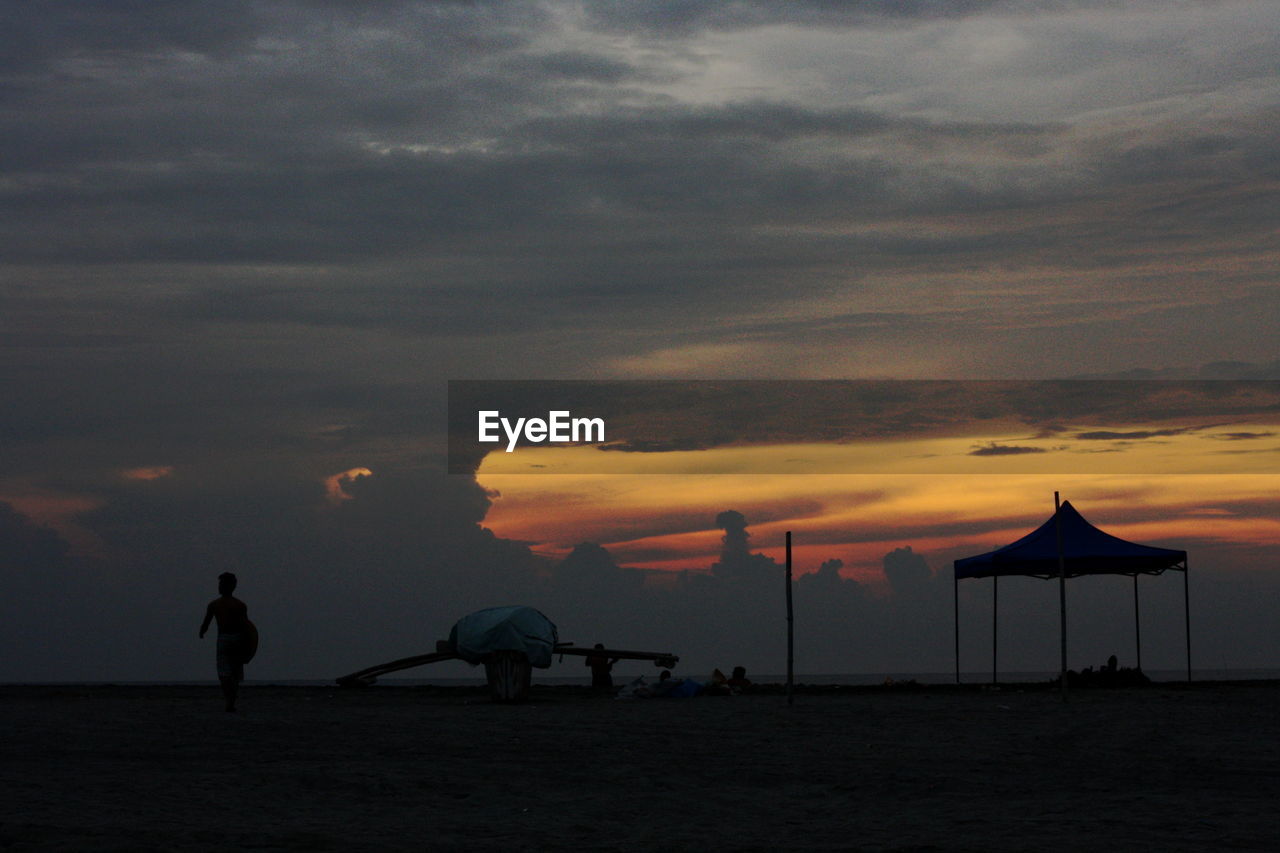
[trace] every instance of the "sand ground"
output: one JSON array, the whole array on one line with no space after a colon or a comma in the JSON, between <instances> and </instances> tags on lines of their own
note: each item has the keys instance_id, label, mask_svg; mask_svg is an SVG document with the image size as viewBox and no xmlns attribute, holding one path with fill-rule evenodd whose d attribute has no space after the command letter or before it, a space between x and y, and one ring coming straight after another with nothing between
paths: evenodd
<instances>
[{"instance_id":1,"label":"sand ground","mask_svg":"<svg viewBox=\"0 0 1280 853\"><path fill-rule=\"evenodd\" d=\"M311 687L246 687L240 715L223 714L216 687L0 687L0 850L544 850L548 849L921 850L1280 850L1280 685L1264 684L1079 691L1065 704L1053 690L847 690L797 696L793 707L777 694L682 700L617 701L575 688L536 688L532 702L515 706L490 704L479 690L380 686L356 691Z\"/></svg>"}]
</instances>

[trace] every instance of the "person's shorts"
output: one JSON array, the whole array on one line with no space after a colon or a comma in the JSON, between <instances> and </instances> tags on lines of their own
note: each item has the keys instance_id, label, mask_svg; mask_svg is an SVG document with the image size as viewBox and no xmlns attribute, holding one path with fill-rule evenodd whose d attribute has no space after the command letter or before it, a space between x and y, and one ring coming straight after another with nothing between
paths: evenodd
<instances>
[{"instance_id":1,"label":"person's shorts","mask_svg":"<svg viewBox=\"0 0 1280 853\"><path fill-rule=\"evenodd\" d=\"M233 678L237 681L243 681L243 665L241 661L240 650L241 638L239 634L224 633L217 636L217 644L216 663L219 678Z\"/></svg>"}]
</instances>

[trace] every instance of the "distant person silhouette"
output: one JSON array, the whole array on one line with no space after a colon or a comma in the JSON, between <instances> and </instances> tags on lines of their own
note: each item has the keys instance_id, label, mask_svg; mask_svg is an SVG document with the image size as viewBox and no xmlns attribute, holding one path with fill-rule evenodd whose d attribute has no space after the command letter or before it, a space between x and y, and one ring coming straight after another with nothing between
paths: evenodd
<instances>
[{"instance_id":1,"label":"distant person silhouette","mask_svg":"<svg viewBox=\"0 0 1280 853\"><path fill-rule=\"evenodd\" d=\"M667 669L663 669L659 676L658 682L651 687L650 694L655 697L666 697L681 684L683 683L683 679L677 679L673 678L671 671Z\"/></svg>"},{"instance_id":2,"label":"distant person silhouette","mask_svg":"<svg viewBox=\"0 0 1280 853\"><path fill-rule=\"evenodd\" d=\"M243 679L243 644L248 628L247 605L232 595L237 585L237 578L233 573L225 572L218 576L219 597L209 603L198 636L203 638L212 621L216 620L218 630L216 652L216 663L218 675L225 701L225 712L234 713L239 684Z\"/></svg>"},{"instance_id":3,"label":"distant person silhouette","mask_svg":"<svg viewBox=\"0 0 1280 853\"><path fill-rule=\"evenodd\" d=\"M732 688L740 688L749 686L753 683L747 678L745 666L735 666L732 671L732 674L727 683Z\"/></svg>"},{"instance_id":4,"label":"distant person silhouette","mask_svg":"<svg viewBox=\"0 0 1280 853\"><path fill-rule=\"evenodd\" d=\"M594 653L586 657L585 665L591 668L592 674L592 688L598 690L611 690L613 686L611 671L613 665L618 661L617 657L611 660L604 654ZM603 644L599 643L594 645L595 650L604 650Z\"/></svg>"}]
</instances>

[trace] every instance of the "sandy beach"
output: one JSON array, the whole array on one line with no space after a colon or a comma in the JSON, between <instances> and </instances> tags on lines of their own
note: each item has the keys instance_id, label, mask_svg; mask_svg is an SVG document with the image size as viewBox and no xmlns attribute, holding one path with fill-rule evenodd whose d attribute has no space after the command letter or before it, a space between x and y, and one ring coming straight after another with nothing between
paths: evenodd
<instances>
[{"instance_id":1,"label":"sandy beach","mask_svg":"<svg viewBox=\"0 0 1280 853\"><path fill-rule=\"evenodd\" d=\"M0 716L4 732L0 842L4 850L295 850L402 849L1073 850L1102 845L1121 850L1273 849L1280 822L1273 811L1280 788L1280 687L1261 684L1078 691L1064 705L1056 692L1032 689L827 690L798 696L790 708L779 694L681 700L617 701L576 688L535 688L532 701L518 706L492 705L478 689L377 687L353 691L313 687L246 687L240 715L223 714L216 687L0 687Z\"/></svg>"}]
</instances>

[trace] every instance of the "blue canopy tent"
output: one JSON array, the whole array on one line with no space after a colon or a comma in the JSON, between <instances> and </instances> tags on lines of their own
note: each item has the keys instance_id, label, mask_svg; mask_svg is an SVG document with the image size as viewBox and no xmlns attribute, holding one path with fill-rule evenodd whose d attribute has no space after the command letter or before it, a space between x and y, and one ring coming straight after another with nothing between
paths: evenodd
<instances>
[{"instance_id":1,"label":"blue canopy tent","mask_svg":"<svg viewBox=\"0 0 1280 853\"><path fill-rule=\"evenodd\" d=\"M1055 514L1038 528L1015 542L990 552L954 561L956 681L960 680L958 581L962 579L991 577L993 581L993 645L992 658L993 682L996 678L996 628L999 576L1015 575L1059 580L1062 660L1061 675L1065 686L1066 647L1065 579L1084 575L1113 574L1132 576L1134 580L1135 633L1138 669L1141 670L1141 642L1138 621L1138 594L1137 577L1142 574L1158 575L1170 569L1184 572L1184 614L1186 625L1187 677L1190 681L1189 587L1187 577L1187 555L1185 551L1147 546L1127 541L1106 533L1089 523L1068 501L1060 504L1055 492Z\"/></svg>"}]
</instances>

